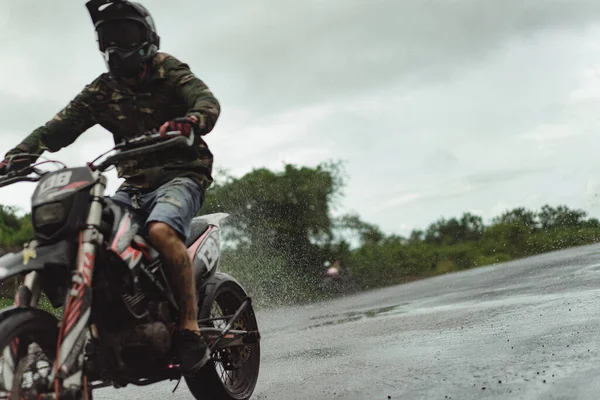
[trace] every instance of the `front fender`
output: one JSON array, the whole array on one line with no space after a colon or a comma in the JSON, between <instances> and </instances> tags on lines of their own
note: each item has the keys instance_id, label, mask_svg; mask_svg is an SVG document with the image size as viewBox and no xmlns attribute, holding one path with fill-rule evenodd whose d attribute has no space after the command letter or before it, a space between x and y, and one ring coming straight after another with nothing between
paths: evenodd
<instances>
[{"instance_id":1,"label":"front fender","mask_svg":"<svg viewBox=\"0 0 600 400\"><path fill-rule=\"evenodd\" d=\"M58 327L59 321L55 316L48 312L37 308L15 306L11 306L0 310L0 324L7 320L16 316L23 313L23 315L28 314L33 318L35 318L54 328Z\"/></svg>"},{"instance_id":2,"label":"front fender","mask_svg":"<svg viewBox=\"0 0 600 400\"><path fill-rule=\"evenodd\" d=\"M24 264L24 258L23 251L15 253L8 253L1 257L0 258L0 281L2 281L13 276L18 275L24 272L29 272L36 269L39 269L39 267L31 269L32 263Z\"/></svg>"},{"instance_id":3,"label":"front fender","mask_svg":"<svg viewBox=\"0 0 600 400\"><path fill-rule=\"evenodd\" d=\"M199 295L202 300L201 306L199 308L199 319L203 319L210 318L213 300L214 300L218 288L224 284L236 285L247 297L248 293L234 277L222 272L216 272L199 291Z\"/></svg>"},{"instance_id":4,"label":"front fender","mask_svg":"<svg viewBox=\"0 0 600 400\"><path fill-rule=\"evenodd\" d=\"M38 270L43 270L49 264L59 265L67 267L73 262L72 258L75 253L73 244L68 241L62 241L55 244L44 246L40 246L36 248L32 255L26 261L23 251L16 253L8 253L0 258L0 282L8 278L19 275Z\"/></svg>"}]
</instances>

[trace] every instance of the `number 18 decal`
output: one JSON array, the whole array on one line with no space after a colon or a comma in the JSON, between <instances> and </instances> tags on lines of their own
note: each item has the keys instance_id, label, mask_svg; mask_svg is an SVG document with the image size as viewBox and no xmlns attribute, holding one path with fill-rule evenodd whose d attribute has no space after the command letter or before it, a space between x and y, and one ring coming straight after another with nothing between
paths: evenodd
<instances>
[{"instance_id":1,"label":"number 18 decal","mask_svg":"<svg viewBox=\"0 0 600 400\"><path fill-rule=\"evenodd\" d=\"M72 175L72 171L67 171L52 175L40 185L40 193L42 193L52 189L63 187L69 184Z\"/></svg>"}]
</instances>

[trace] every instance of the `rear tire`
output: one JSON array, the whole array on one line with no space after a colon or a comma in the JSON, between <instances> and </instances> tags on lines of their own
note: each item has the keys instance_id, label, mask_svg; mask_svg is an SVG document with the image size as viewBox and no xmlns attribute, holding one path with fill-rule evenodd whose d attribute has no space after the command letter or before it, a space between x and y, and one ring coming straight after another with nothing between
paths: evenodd
<instances>
[{"instance_id":1,"label":"rear tire","mask_svg":"<svg viewBox=\"0 0 600 400\"><path fill-rule=\"evenodd\" d=\"M220 357L219 351L213 352L211 360L194 376L185 378L188 388L196 399L201 400L248 400L253 393L258 379L260 362L260 343L258 342L243 347L241 351L247 359L242 362L242 366L239 370L236 381L232 378L229 382L222 380L225 370L220 372L223 366L221 361L217 361ZM211 306L214 310L216 305L222 312L223 316L234 314L246 297L246 293L234 281L223 281L216 290ZM253 308L250 304L234 324L234 329L242 329L251 331L259 329ZM211 312L211 317L219 316ZM200 303L203 299L198 299ZM216 325L220 321L215 321Z\"/></svg>"}]
</instances>

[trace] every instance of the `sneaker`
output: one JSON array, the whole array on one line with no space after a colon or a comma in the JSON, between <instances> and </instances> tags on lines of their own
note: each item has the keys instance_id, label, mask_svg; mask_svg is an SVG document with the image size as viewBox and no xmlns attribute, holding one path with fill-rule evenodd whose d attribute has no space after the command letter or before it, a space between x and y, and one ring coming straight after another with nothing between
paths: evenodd
<instances>
[{"instance_id":1,"label":"sneaker","mask_svg":"<svg viewBox=\"0 0 600 400\"><path fill-rule=\"evenodd\" d=\"M176 351L180 364L180 370L183 375L193 375L201 369L211 357L210 351L204 339L199 335L189 330L184 329L179 332L176 339Z\"/></svg>"}]
</instances>

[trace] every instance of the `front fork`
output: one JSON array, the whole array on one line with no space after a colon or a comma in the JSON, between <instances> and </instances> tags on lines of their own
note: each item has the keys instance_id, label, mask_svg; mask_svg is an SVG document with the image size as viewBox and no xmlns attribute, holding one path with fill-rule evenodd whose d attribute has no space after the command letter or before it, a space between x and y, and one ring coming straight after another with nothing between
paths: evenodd
<instances>
[{"instance_id":1,"label":"front fork","mask_svg":"<svg viewBox=\"0 0 600 400\"><path fill-rule=\"evenodd\" d=\"M15 298L15 305L17 306L37 308L41 292L41 277L38 271L32 271L25 275L24 282L17 290ZM34 249L37 243L33 241L28 244L28 249Z\"/></svg>"},{"instance_id":2,"label":"front fork","mask_svg":"<svg viewBox=\"0 0 600 400\"><path fill-rule=\"evenodd\" d=\"M77 262L77 267L72 276L72 288L67 295L64 311L59 333L57 358L50 379L57 391L61 380L63 388L80 389L84 384L83 369L84 347L90 318L92 301L92 281L95 261L98 247L104 239L98 229L101 223L104 193L106 188L106 178L96 171L98 181L91 190L92 198L85 228L80 234Z\"/></svg>"}]
</instances>

